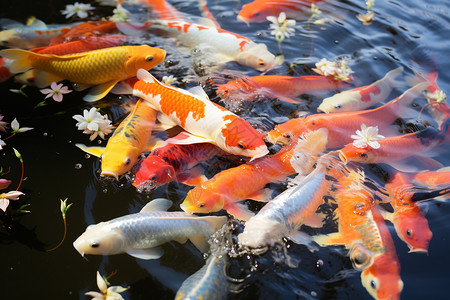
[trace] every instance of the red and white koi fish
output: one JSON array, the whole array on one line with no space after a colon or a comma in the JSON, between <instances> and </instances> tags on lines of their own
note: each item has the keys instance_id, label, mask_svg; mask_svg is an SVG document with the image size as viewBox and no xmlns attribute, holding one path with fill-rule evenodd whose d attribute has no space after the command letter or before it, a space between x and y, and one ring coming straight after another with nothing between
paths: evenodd
<instances>
[{"instance_id":1,"label":"red and white koi fish","mask_svg":"<svg viewBox=\"0 0 450 300\"><path fill-rule=\"evenodd\" d=\"M260 75L262 76L244 77L229 81L223 84L217 84L217 93L224 101L251 101L263 95L269 98L275 98L292 103L297 103L302 100L294 98L303 94L307 94L326 90L330 91L347 86L347 84L341 81L331 79L325 76L302 76L298 77L274 75Z\"/></svg>"},{"instance_id":2,"label":"red and white koi fish","mask_svg":"<svg viewBox=\"0 0 450 300\"><path fill-rule=\"evenodd\" d=\"M96 37L103 36L107 34L118 33L118 29L115 22L111 21L92 21L88 22L82 23L69 28L62 30L60 34L52 39L49 46L51 46L71 41L83 39L90 37Z\"/></svg>"},{"instance_id":3,"label":"red and white koi fish","mask_svg":"<svg viewBox=\"0 0 450 300\"><path fill-rule=\"evenodd\" d=\"M319 153L325 150L326 139L327 131L323 129L306 134L297 142L285 147L277 153L260 159L259 160L221 171L212 178L189 191L181 206L184 211L190 213L203 213L220 211L222 209L226 210L235 217L242 220L247 220L254 215L245 205L237 202L247 199L266 202L270 199L270 190L264 189L265 185L271 182L285 180L287 176L297 173L305 175L312 171L316 162Z\"/></svg>"},{"instance_id":4,"label":"red and white koi fish","mask_svg":"<svg viewBox=\"0 0 450 300\"><path fill-rule=\"evenodd\" d=\"M167 142L177 144L206 143L213 143L225 151L233 154L247 156L255 159L264 156L269 152L264 142L262 134L255 130L248 122L222 107L210 101L203 89L199 87L189 91L161 83L148 72L141 68L137 73L138 80L128 81L133 89L124 92L130 93L145 100L154 108L163 113L157 117L162 123L172 127L177 125L188 131L174 138L170 138Z\"/></svg>"},{"instance_id":5,"label":"red and white koi fish","mask_svg":"<svg viewBox=\"0 0 450 300\"><path fill-rule=\"evenodd\" d=\"M286 13L287 18L299 19L303 19L310 12L311 4L318 2L323 0L255 0L247 4L243 5L237 17L238 20L243 22L247 24L252 23L267 22L266 16L278 16L282 12Z\"/></svg>"},{"instance_id":6,"label":"red and white koi fish","mask_svg":"<svg viewBox=\"0 0 450 300\"><path fill-rule=\"evenodd\" d=\"M362 111L311 115L304 118L295 118L290 120L285 123L277 125L267 135L267 139L271 142L285 144L289 142L290 137L299 135L310 130L315 130L319 128L325 128L329 131L327 148L340 148L354 141L351 136L356 130L360 129L362 124L369 126L378 126L380 131L385 136L393 135L391 125L397 118L411 116L417 117L417 112L408 107L415 98L421 95L421 93L427 86L427 82L423 82L406 91L400 96L380 107L374 109Z\"/></svg>"},{"instance_id":7,"label":"red and white koi fish","mask_svg":"<svg viewBox=\"0 0 450 300\"><path fill-rule=\"evenodd\" d=\"M318 112L323 112L327 113L336 112L359 111L372 106L377 103L385 100L390 94L394 87L401 87L405 86L405 82L399 81L395 79L402 74L403 68L400 67L389 72L381 79L369 85L345 91L324 99L317 109Z\"/></svg>"},{"instance_id":8,"label":"red and white koi fish","mask_svg":"<svg viewBox=\"0 0 450 300\"><path fill-rule=\"evenodd\" d=\"M198 174L197 169L191 169L201 161L205 161L220 153L224 153L220 148L210 143L200 143L184 145L177 145L167 143L167 144L152 151L140 164L140 166L135 175L133 183L138 192L148 192L158 187L174 180L192 185L197 185L206 180L206 176Z\"/></svg>"},{"instance_id":9,"label":"red and white koi fish","mask_svg":"<svg viewBox=\"0 0 450 300\"><path fill-rule=\"evenodd\" d=\"M210 26L180 21L159 20L154 22L150 25L150 29L154 27L162 29L166 31L174 37L180 43L185 46L208 51L208 55L214 56L217 61L225 62L230 61L235 61L240 64L252 67L260 71L266 71L274 68L279 65L273 54L269 52L265 44L257 44L248 38L235 33L218 28Z\"/></svg>"}]
</instances>

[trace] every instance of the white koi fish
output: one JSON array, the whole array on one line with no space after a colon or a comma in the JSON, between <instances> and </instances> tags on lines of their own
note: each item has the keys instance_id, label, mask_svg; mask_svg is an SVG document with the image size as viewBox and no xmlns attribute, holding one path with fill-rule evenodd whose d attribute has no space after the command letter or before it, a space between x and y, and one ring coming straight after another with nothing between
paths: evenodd
<instances>
[{"instance_id":1,"label":"white koi fish","mask_svg":"<svg viewBox=\"0 0 450 300\"><path fill-rule=\"evenodd\" d=\"M359 111L372 106L377 103L385 100L390 94L393 87L402 87L406 85L406 82L402 82L395 79L402 74L403 68L400 67L389 72L381 79L369 85L349 90L347 90L324 99L317 109L318 112L323 112L327 113L336 112Z\"/></svg>"},{"instance_id":2,"label":"white koi fish","mask_svg":"<svg viewBox=\"0 0 450 300\"><path fill-rule=\"evenodd\" d=\"M158 259L163 255L163 251L160 245L173 240L184 244L188 239L201 251L206 253L209 249L209 245L207 241L211 235L221 227L227 221L227 217L223 216L219 217L215 216L199 217L188 215L183 212L169 212L165 211L173 204L170 200L160 198L154 200L149 203L138 213L127 215L108 221L88 226L86 230L81 236L77 238L73 244L76 250L83 256L86 254L109 255L124 253L142 259Z\"/></svg>"}]
</instances>

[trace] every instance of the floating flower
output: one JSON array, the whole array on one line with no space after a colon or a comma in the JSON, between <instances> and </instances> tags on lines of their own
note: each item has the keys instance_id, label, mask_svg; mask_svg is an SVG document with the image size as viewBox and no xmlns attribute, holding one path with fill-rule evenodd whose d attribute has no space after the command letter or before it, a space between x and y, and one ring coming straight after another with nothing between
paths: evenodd
<instances>
[{"instance_id":1,"label":"floating flower","mask_svg":"<svg viewBox=\"0 0 450 300\"><path fill-rule=\"evenodd\" d=\"M3 140L0 139L0 150L4 149L3 148L3 146L7 145L6 144Z\"/></svg>"},{"instance_id":2,"label":"floating flower","mask_svg":"<svg viewBox=\"0 0 450 300\"><path fill-rule=\"evenodd\" d=\"M76 15L80 18L84 18L88 17L88 11L92 10L95 8L89 4L86 4L77 2L75 3L66 5L65 10L61 10L61 14L65 15L66 19L71 18L71 17Z\"/></svg>"},{"instance_id":3,"label":"floating flower","mask_svg":"<svg viewBox=\"0 0 450 300\"><path fill-rule=\"evenodd\" d=\"M90 132L86 132L87 134L91 134L90 139L92 141L98 136L103 139L105 139L105 135L111 134L113 127L110 120L107 119L107 115L104 115L104 121L101 123L99 123L99 127L97 131Z\"/></svg>"},{"instance_id":4,"label":"floating flower","mask_svg":"<svg viewBox=\"0 0 450 300\"><path fill-rule=\"evenodd\" d=\"M174 83L178 82L178 78L173 76L174 75L169 75L171 76L163 76L162 81L165 84L170 85Z\"/></svg>"},{"instance_id":5,"label":"floating flower","mask_svg":"<svg viewBox=\"0 0 450 300\"><path fill-rule=\"evenodd\" d=\"M21 129L19 123L16 118L11 122L11 129L13 130L12 134L22 133L34 129L29 127L23 127Z\"/></svg>"},{"instance_id":6,"label":"floating flower","mask_svg":"<svg viewBox=\"0 0 450 300\"><path fill-rule=\"evenodd\" d=\"M290 20L286 19L286 14L283 12L281 12L277 19L275 16L270 16L266 17L272 24L271 23L269 29L272 29L271 34L275 36L277 41L281 42L285 37L288 38L292 35L294 35L295 29L296 28L291 28L296 25L296 21L294 20Z\"/></svg>"},{"instance_id":7,"label":"floating flower","mask_svg":"<svg viewBox=\"0 0 450 300\"><path fill-rule=\"evenodd\" d=\"M7 122L1 121L4 117L3 115L0 115L0 131L6 132L6 129L5 129L8 124Z\"/></svg>"},{"instance_id":8,"label":"floating flower","mask_svg":"<svg viewBox=\"0 0 450 300\"><path fill-rule=\"evenodd\" d=\"M351 138L354 138L353 145L358 148L364 148L369 146L375 149L381 148L380 147L380 143L379 145L378 141L384 139L385 137L381 135L378 134L378 126L372 127L373 126L368 127L364 124L361 125L361 130L356 130L356 135L351 135Z\"/></svg>"},{"instance_id":9,"label":"floating flower","mask_svg":"<svg viewBox=\"0 0 450 300\"><path fill-rule=\"evenodd\" d=\"M442 90L438 89L436 89L433 93L427 92L426 91L425 95L428 100L433 100L437 103L442 103L446 101L446 95Z\"/></svg>"},{"instance_id":10,"label":"floating flower","mask_svg":"<svg viewBox=\"0 0 450 300\"><path fill-rule=\"evenodd\" d=\"M129 15L130 17L129 11L123 8L121 4L117 4L117 6L113 11L113 15L108 19L115 22L129 22Z\"/></svg>"},{"instance_id":11,"label":"floating flower","mask_svg":"<svg viewBox=\"0 0 450 300\"><path fill-rule=\"evenodd\" d=\"M83 133L87 134L91 134L90 140L94 140L99 135L103 140L106 135L112 132L113 127L110 120L108 120L107 115L102 116L94 106L89 111L85 109L83 112L83 116L81 115L74 115L73 118L78 121L76 125L79 130L83 130Z\"/></svg>"},{"instance_id":12,"label":"floating flower","mask_svg":"<svg viewBox=\"0 0 450 300\"><path fill-rule=\"evenodd\" d=\"M7 188L11 183L11 181L6 179L0 179L0 190L3 189Z\"/></svg>"},{"instance_id":13,"label":"floating flower","mask_svg":"<svg viewBox=\"0 0 450 300\"><path fill-rule=\"evenodd\" d=\"M10 200L17 200L20 198L18 197L25 194L19 191L11 191L9 192L0 194L0 209L6 212L7 207L9 206Z\"/></svg>"},{"instance_id":14,"label":"floating flower","mask_svg":"<svg viewBox=\"0 0 450 300\"><path fill-rule=\"evenodd\" d=\"M45 98L46 99L50 97L51 97L57 102L61 102L63 98L63 94L67 94L73 91L68 89L68 87L64 86L63 86L62 82L61 84L57 84L56 82L52 82L50 88L46 88L39 91L43 94L47 94Z\"/></svg>"},{"instance_id":15,"label":"floating flower","mask_svg":"<svg viewBox=\"0 0 450 300\"><path fill-rule=\"evenodd\" d=\"M109 288L106 282L97 270L97 285L101 293L94 291L86 292L85 295L93 297L92 300L123 300L123 297L119 294L127 290L127 288L124 288L120 286L110 286Z\"/></svg>"},{"instance_id":16,"label":"floating flower","mask_svg":"<svg viewBox=\"0 0 450 300\"><path fill-rule=\"evenodd\" d=\"M349 81L351 79L350 76L353 72L345 59L340 59L336 62L331 62L324 58L323 57L320 61L315 64L317 68L312 68L315 72L324 76L333 76L337 80Z\"/></svg>"},{"instance_id":17,"label":"floating flower","mask_svg":"<svg viewBox=\"0 0 450 300\"><path fill-rule=\"evenodd\" d=\"M372 11L370 11L365 14L359 14L357 15L357 19L361 21L363 24L364 25L369 25L373 22L374 18L374 12Z\"/></svg>"}]
</instances>

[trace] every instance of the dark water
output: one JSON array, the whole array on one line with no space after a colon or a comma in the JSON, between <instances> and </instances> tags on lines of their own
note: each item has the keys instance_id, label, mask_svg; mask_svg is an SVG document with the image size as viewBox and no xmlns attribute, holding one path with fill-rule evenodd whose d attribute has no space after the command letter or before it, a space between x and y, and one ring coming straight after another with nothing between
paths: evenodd
<instances>
[{"instance_id":1,"label":"dark water","mask_svg":"<svg viewBox=\"0 0 450 300\"><path fill-rule=\"evenodd\" d=\"M3 227L0 235L1 251L0 277L1 299L27 299L31 297L50 299L86 299L85 292L96 289L95 274L98 269L103 274L118 273L109 279L113 285L131 286L123 295L127 299L172 299L183 281L204 264L202 256L191 244L181 245L174 242L164 246L165 254L161 259L149 261L138 260L128 255L81 257L71 244L85 230L86 226L137 211L150 200L161 196L171 199L177 206L190 188L176 182L159 189L147 197L136 193L133 187L106 188L97 180L98 158L90 157L75 147L74 143L89 143L88 136L77 131L72 116L89 107L76 92L66 95L62 103L47 101L48 105L33 109L44 97L36 88L25 87L26 97L12 93L8 89L21 87L11 80L0 84L0 112L9 123L16 117L22 126L33 127L32 131L14 136L0 152L0 166L11 171L2 177L13 180L11 190L17 186L20 176L20 163L13 153L12 146L21 153L24 161L25 179L20 189L26 194L14 207L29 203L30 214L21 217ZM289 68L286 64L274 70L269 74L305 75L315 62L324 57L330 60L340 57L348 57L358 85L368 84L382 77L386 72L402 65L408 75L414 71L425 73L436 68L439 73L437 84L444 91L450 91L448 50L450 46L448 1L375 1L375 22L370 26L363 26L354 16L364 12L365 1L349 1L329 1L328 10L323 14L332 20L323 26L307 26L306 22L298 21L295 37L285 40L281 46L287 63L296 64ZM270 252L258 257L244 257L232 260L230 275L241 278L248 275L239 294L230 294L230 299L372 299L361 285L359 272L354 271L342 248L337 247L327 248L311 254L304 246L289 243L288 253L297 263L297 268L290 268L284 261L282 252ZM428 255L411 253L391 229L401 265L401 276L404 283L402 299L448 299L450 232L449 222L450 206L447 202L430 201L423 204L433 234ZM266 44L273 53L279 52L278 47L268 30L269 23L253 24L247 27L235 20L241 4L235 1L208 1L209 8L224 28ZM296 105L277 102L273 104L255 104L250 111L242 114L258 128L265 129L286 120L288 115L301 110L314 111L322 99L309 97L305 103ZM0 16L23 22L28 16L33 15L48 23L65 23L59 12L68 1L29 1L17 3L9 0L4 2ZM113 122L119 122L124 112L117 97L109 96L98 104ZM73 204L67 215L68 230L66 241L56 251L45 252L58 243L63 234L63 226L59 209L60 199L66 199ZM179 64L169 68L160 65L153 72L158 78L171 72L181 77L188 72L187 56ZM170 1L180 10L197 15L196 1ZM148 43L167 43L168 58L176 56L177 52L169 42L155 37ZM229 67L248 75L258 75L256 71L230 62ZM448 152L444 152L438 159L445 165L449 164ZM112 9L102 8L95 12L100 15L108 15ZM400 94L403 90L396 90L390 99Z\"/></svg>"}]
</instances>

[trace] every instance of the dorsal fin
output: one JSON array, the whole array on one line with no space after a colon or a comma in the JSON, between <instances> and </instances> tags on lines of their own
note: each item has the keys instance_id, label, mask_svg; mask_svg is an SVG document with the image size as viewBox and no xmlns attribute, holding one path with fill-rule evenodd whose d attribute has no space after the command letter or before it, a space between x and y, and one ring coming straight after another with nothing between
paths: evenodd
<instances>
[{"instance_id":1,"label":"dorsal fin","mask_svg":"<svg viewBox=\"0 0 450 300\"><path fill-rule=\"evenodd\" d=\"M171 207L173 203L170 200L162 198L158 198L156 199L155 199L150 202L143 207L140 212L146 212L163 211L167 211L167 209Z\"/></svg>"},{"instance_id":2,"label":"dorsal fin","mask_svg":"<svg viewBox=\"0 0 450 300\"><path fill-rule=\"evenodd\" d=\"M142 68L137 71L137 78L140 80L142 80L149 83L159 83L159 82L154 76L144 69L143 70Z\"/></svg>"},{"instance_id":3,"label":"dorsal fin","mask_svg":"<svg viewBox=\"0 0 450 300\"><path fill-rule=\"evenodd\" d=\"M209 100L209 98L208 96L202 87L198 86L196 86L189 89L188 90L188 91L197 96L203 99Z\"/></svg>"}]
</instances>

